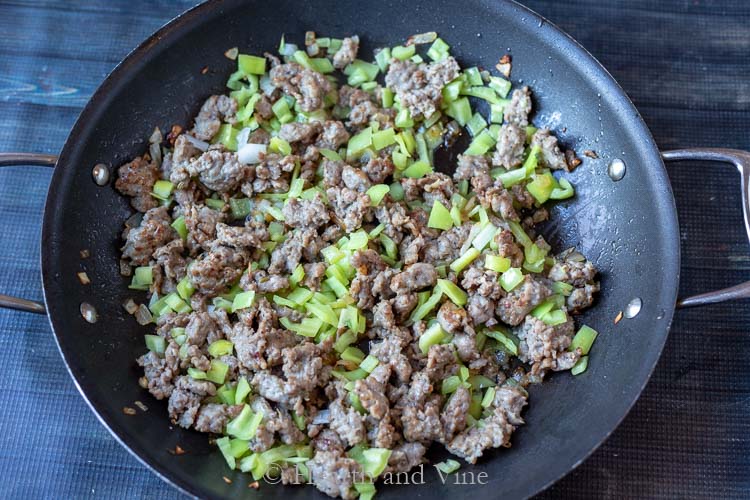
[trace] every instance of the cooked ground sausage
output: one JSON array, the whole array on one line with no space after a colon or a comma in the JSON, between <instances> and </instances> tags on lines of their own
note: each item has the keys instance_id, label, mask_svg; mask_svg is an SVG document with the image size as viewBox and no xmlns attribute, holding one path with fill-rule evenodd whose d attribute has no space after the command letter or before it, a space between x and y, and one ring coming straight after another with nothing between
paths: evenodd
<instances>
[{"instance_id":1,"label":"cooked ground sausage","mask_svg":"<svg viewBox=\"0 0 750 500\"><path fill-rule=\"evenodd\" d=\"M357 60L359 37L345 37L337 51L313 44L315 37L308 37L308 56L265 56L270 69L266 75L232 80L243 89L229 96L211 96L201 107L191 131L171 137L162 161L143 156L121 165L115 186L139 213L125 225L122 272L147 281L133 288L148 289L156 329L147 341L151 350L136 360L145 373L140 383L159 399L168 399L168 415L176 425L234 439L233 450L243 468L262 453L302 454L278 469L283 484L313 483L322 493L347 499L356 497L355 483L364 483L364 453L381 454L385 474L409 471L424 461L427 448L435 441L472 464L488 449L508 445L527 402L526 384L542 381L546 373L573 368L583 353L570 347L576 330L572 314L591 306L599 289L596 266L572 248L555 256L534 225L549 218L533 180L540 174L569 167L553 132L529 128L532 101L529 87L514 90L504 110L504 123L488 127L497 145L482 154L459 154L452 177L415 162L431 163L425 129L446 135L428 143L450 142L445 131L454 127L449 90L462 82L457 61L448 54L431 54L429 61L391 59L380 82L361 82L374 67ZM347 84L338 87L324 70L345 69ZM539 152L536 172L521 171L532 149ZM152 196L158 180L173 184L169 196ZM250 411L254 427L247 436L237 429ZM238 154L246 143L258 148L252 155ZM401 119L415 123L391 131ZM304 463L306 477L293 464Z\"/></svg>"}]
</instances>

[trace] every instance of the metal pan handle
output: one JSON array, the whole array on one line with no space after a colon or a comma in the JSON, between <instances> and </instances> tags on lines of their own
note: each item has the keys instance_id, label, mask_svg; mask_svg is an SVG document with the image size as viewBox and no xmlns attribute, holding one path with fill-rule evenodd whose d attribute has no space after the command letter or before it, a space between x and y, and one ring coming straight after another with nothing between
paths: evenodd
<instances>
[{"instance_id":1,"label":"metal pan handle","mask_svg":"<svg viewBox=\"0 0 750 500\"><path fill-rule=\"evenodd\" d=\"M662 152L662 156L665 161L714 161L732 164L739 170L741 177L741 187L745 229L750 241L750 198L747 193L750 185L750 152L738 150L719 148L689 148L691 149L674 150ZM677 307L681 308L698 306L746 298L750 298L750 281L732 287L693 296L678 300Z\"/></svg>"},{"instance_id":2,"label":"metal pan handle","mask_svg":"<svg viewBox=\"0 0 750 500\"><path fill-rule=\"evenodd\" d=\"M32 165L39 166L54 167L57 160L57 156L31 153L0 153L0 167L11 166ZM0 294L0 307L42 314L46 312L44 303L14 297L8 295Z\"/></svg>"}]
</instances>

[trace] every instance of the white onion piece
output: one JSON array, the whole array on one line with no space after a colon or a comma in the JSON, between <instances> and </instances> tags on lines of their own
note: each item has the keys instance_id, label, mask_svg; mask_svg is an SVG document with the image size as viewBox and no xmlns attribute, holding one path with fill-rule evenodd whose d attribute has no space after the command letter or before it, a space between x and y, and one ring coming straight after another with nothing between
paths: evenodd
<instances>
[{"instance_id":1,"label":"white onion piece","mask_svg":"<svg viewBox=\"0 0 750 500\"><path fill-rule=\"evenodd\" d=\"M260 163L261 159L260 158L261 153L266 154L267 146L263 144L254 144L250 143L252 144L247 144L241 147L238 152L238 159L240 163L247 164L255 164Z\"/></svg>"},{"instance_id":2,"label":"white onion piece","mask_svg":"<svg viewBox=\"0 0 750 500\"><path fill-rule=\"evenodd\" d=\"M141 325L145 325L151 323L153 319L151 313L147 307L143 304L141 304L135 313L135 318L137 322Z\"/></svg>"},{"instance_id":3,"label":"white onion piece","mask_svg":"<svg viewBox=\"0 0 750 500\"><path fill-rule=\"evenodd\" d=\"M465 254L472 245L474 239L477 235L480 229L480 224L477 223L472 227L468 236L464 243L458 252L462 255Z\"/></svg>"},{"instance_id":4,"label":"white onion piece","mask_svg":"<svg viewBox=\"0 0 750 500\"><path fill-rule=\"evenodd\" d=\"M265 95L270 96L274 92L275 88L269 76L265 74L260 80L259 84L261 89Z\"/></svg>"},{"instance_id":5,"label":"white onion piece","mask_svg":"<svg viewBox=\"0 0 750 500\"><path fill-rule=\"evenodd\" d=\"M577 251L572 251L567 257L568 260L576 262L584 262L586 259L584 255Z\"/></svg>"},{"instance_id":6,"label":"white onion piece","mask_svg":"<svg viewBox=\"0 0 750 500\"><path fill-rule=\"evenodd\" d=\"M149 139L150 144L157 144L162 142L163 140L163 136L161 131L157 126L152 133L152 134Z\"/></svg>"},{"instance_id":7,"label":"white onion piece","mask_svg":"<svg viewBox=\"0 0 750 500\"><path fill-rule=\"evenodd\" d=\"M207 151L209 147L209 143L206 142L198 139L188 134L185 134L185 137L193 146L202 151Z\"/></svg>"},{"instance_id":8,"label":"white onion piece","mask_svg":"<svg viewBox=\"0 0 750 500\"><path fill-rule=\"evenodd\" d=\"M280 52L281 56L291 56L298 50L298 46L295 44L289 43L285 43Z\"/></svg>"},{"instance_id":9,"label":"white onion piece","mask_svg":"<svg viewBox=\"0 0 750 500\"><path fill-rule=\"evenodd\" d=\"M249 127L244 127L246 128L241 129L236 138L238 148L240 148L247 144L249 140L249 137L252 131Z\"/></svg>"},{"instance_id":10,"label":"white onion piece","mask_svg":"<svg viewBox=\"0 0 750 500\"><path fill-rule=\"evenodd\" d=\"M151 157L156 164L160 166L162 163L162 154L160 145L157 143L152 143L149 148L149 150Z\"/></svg>"},{"instance_id":11,"label":"white onion piece","mask_svg":"<svg viewBox=\"0 0 750 500\"><path fill-rule=\"evenodd\" d=\"M331 422L330 410L325 409L318 412L315 416L312 421L313 424L327 424Z\"/></svg>"},{"instance_id":12,"label":"white onion piece","mask_svg":"<svg viewBox=\"0 0 750 500\"><path fill-rule=\"evenodd\" d=\"M425 44L434 42L437 38L437 32L427 32L413 35L408 39L405 45L407 46L415 44Z\"/></svg>"},{"instance_id":13,"label":"white onion piece","mask_svg":"<svg viewBox=\"0 0 750 500\"><path fill-rule=\"evenodd\" d=\"M320 52L319 45L318 47L317 43L313 43L313 44L307 46L306 49L307 52L310 57L317 57Z\"/></svg>"},{"instance_id":14,"label":"white onion piece","mask_svg":"<svg viewBox=\"0 0 750 500\"><path fill-rule=\"evenodd\" d=\"M135 313L138 309L138 305L134 302L132 298L128 298L123 304L124 309L131 315Z\"/></svg>"}]
</instances>

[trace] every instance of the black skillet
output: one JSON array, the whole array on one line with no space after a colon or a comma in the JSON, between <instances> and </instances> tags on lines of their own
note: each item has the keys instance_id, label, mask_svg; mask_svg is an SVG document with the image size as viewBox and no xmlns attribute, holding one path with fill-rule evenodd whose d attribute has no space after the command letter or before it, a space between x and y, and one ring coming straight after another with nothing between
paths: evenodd
<instances>
[{"instance_id":1,"label":"black skillet","mask_svg":"<svg viewBox=\"0 0 750 500\"><path fill-rule=\"evenodd\" d=\"M581 463L619 424L642 391L662 350L676 305L680 264L679 231L672 193L663 160L715 160L734 164L742 174L743 206L748 226L747 182L750 154L724 150L690 150L661 153L632 103L606 70L572 39L538 15L511 1L362 2L277 0L272 2L213 1L192 9L165 26L130 54L101 85L81 114L57 160L52 157L13 154L0 156L0 164L43 164L55 167L47 198L41 244L44 305L1 295L0 305L47 314L67 367L88 404L117 440L159 476L189 494L204 497L303 498L316 492L311 488L261 486L258 492L247 487L248 477L228 471L220 455L204 435L170 426L164 402L156 402L136 383L140 373L133 360L144 351L143 331L120 305L133 294L118 273L118 249L123 222L132 213L126 200L116 193L110 182L101 187L94 182L91 169L100 162L114 167L146 150L146 139L156 124L166 131L174 123L187 125L207 95L221 92L233 65L222 53L234 45L246 52L259 53L276 48L281 34L301 39L307 29L332 36L361 35L365 57L376 47L394 44L412 34L435 30L452 45L452 52L462 64L492 68L505 52L513 54L513 81L533 86L537 123L556 126L564 141L579 152L595 149L600 159L588 159L570 176L577 188L577 198L557 205L546 233L557 250L576 245L602 271L602 290L598 304L581 318L600 331L588 371L576 378L560 373L532 391L525 425L514 435L512 448L490 452L478 465L461 469L488 475L484 485L443 484L431 466L425 469L423 486L379 487L381 498L405 495L427 498L520 498L538 493ZM681 301L683 307L750 296L749 284ZM609 177L608 168L615 158L624 161L625 175L618 182ZM139 399L147 403L149 411L128 417L121 409ZM99 314L96 324L86 322L79 311L83 302L92 304ZM93 284L82 288L75 274L84 268ZM614 325L620 310L635 314ZM169 453L177 444L189 453L178 456ZM92 256L82 261L79 253L86 248Z\"/></svg>"}]
</instances>

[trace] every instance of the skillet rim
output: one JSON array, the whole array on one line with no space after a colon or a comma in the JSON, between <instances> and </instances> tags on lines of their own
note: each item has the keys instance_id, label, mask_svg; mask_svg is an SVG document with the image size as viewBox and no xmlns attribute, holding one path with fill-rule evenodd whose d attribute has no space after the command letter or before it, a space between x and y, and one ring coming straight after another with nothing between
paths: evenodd
<instances>
[{"instance_id":1,"label":"skillet rim","mask_svg":"<svg viewBox=\"0 0 750 500\"><path fill-rule=\"evenodd\" d=\"M40 252L43 293L48 319L65 366L79 392L98 420L129 453L160 478L184 494L195 497L205 493L201 486L175 477L158 461L150 461L130 444L130 436L126 431L121 433L98 410L104 403L91 399L81 384L72 363L77 354L65 346L65 317L51 297L55 272L52 268L51 241L55 240L55 229L51 223L53 213L58 211L57 199L60 195L60 178L66 175L73 165L65 169L59 166L69 164L69 157L74 156L79 144L78 139L96 113L96 109L105 96L117 87L132 65L137 65L160 41L183 36L177 32L200 16L233 2L222 0L208 0L187 10L166 23L132 50L105 78L84 107L66 139L51 179L45 203ZM584 76L598 87L605 88L616 103L632 113L622 119L652 155L648 162L655 169L653 173L664 190L661 194L661 215L671 222L664 230L673 236L664 240L671 241L672 259L664 264L665 276L673 276L667 303L672 305L665 312L663 325L656 331L662 335L657 347L648 352L648 359L642 359L648 368L642 381L628 398L628 404L609 431L600 436L589 450L563 468L543 484L532 485L524 495L530 497L544 491L576 468L604 443L630 412L650 379L663 350L673 319L679 284L680 266L679 228L674 197L662 157L651 133L635 106L617 81L592 54L567 33L539 14L514 0L491 1L479 0L492 12L506 10L518 17L530 16L539 26L538 38L560 50L575 55L584 71Z\"/></svg>"}]
</instances>

